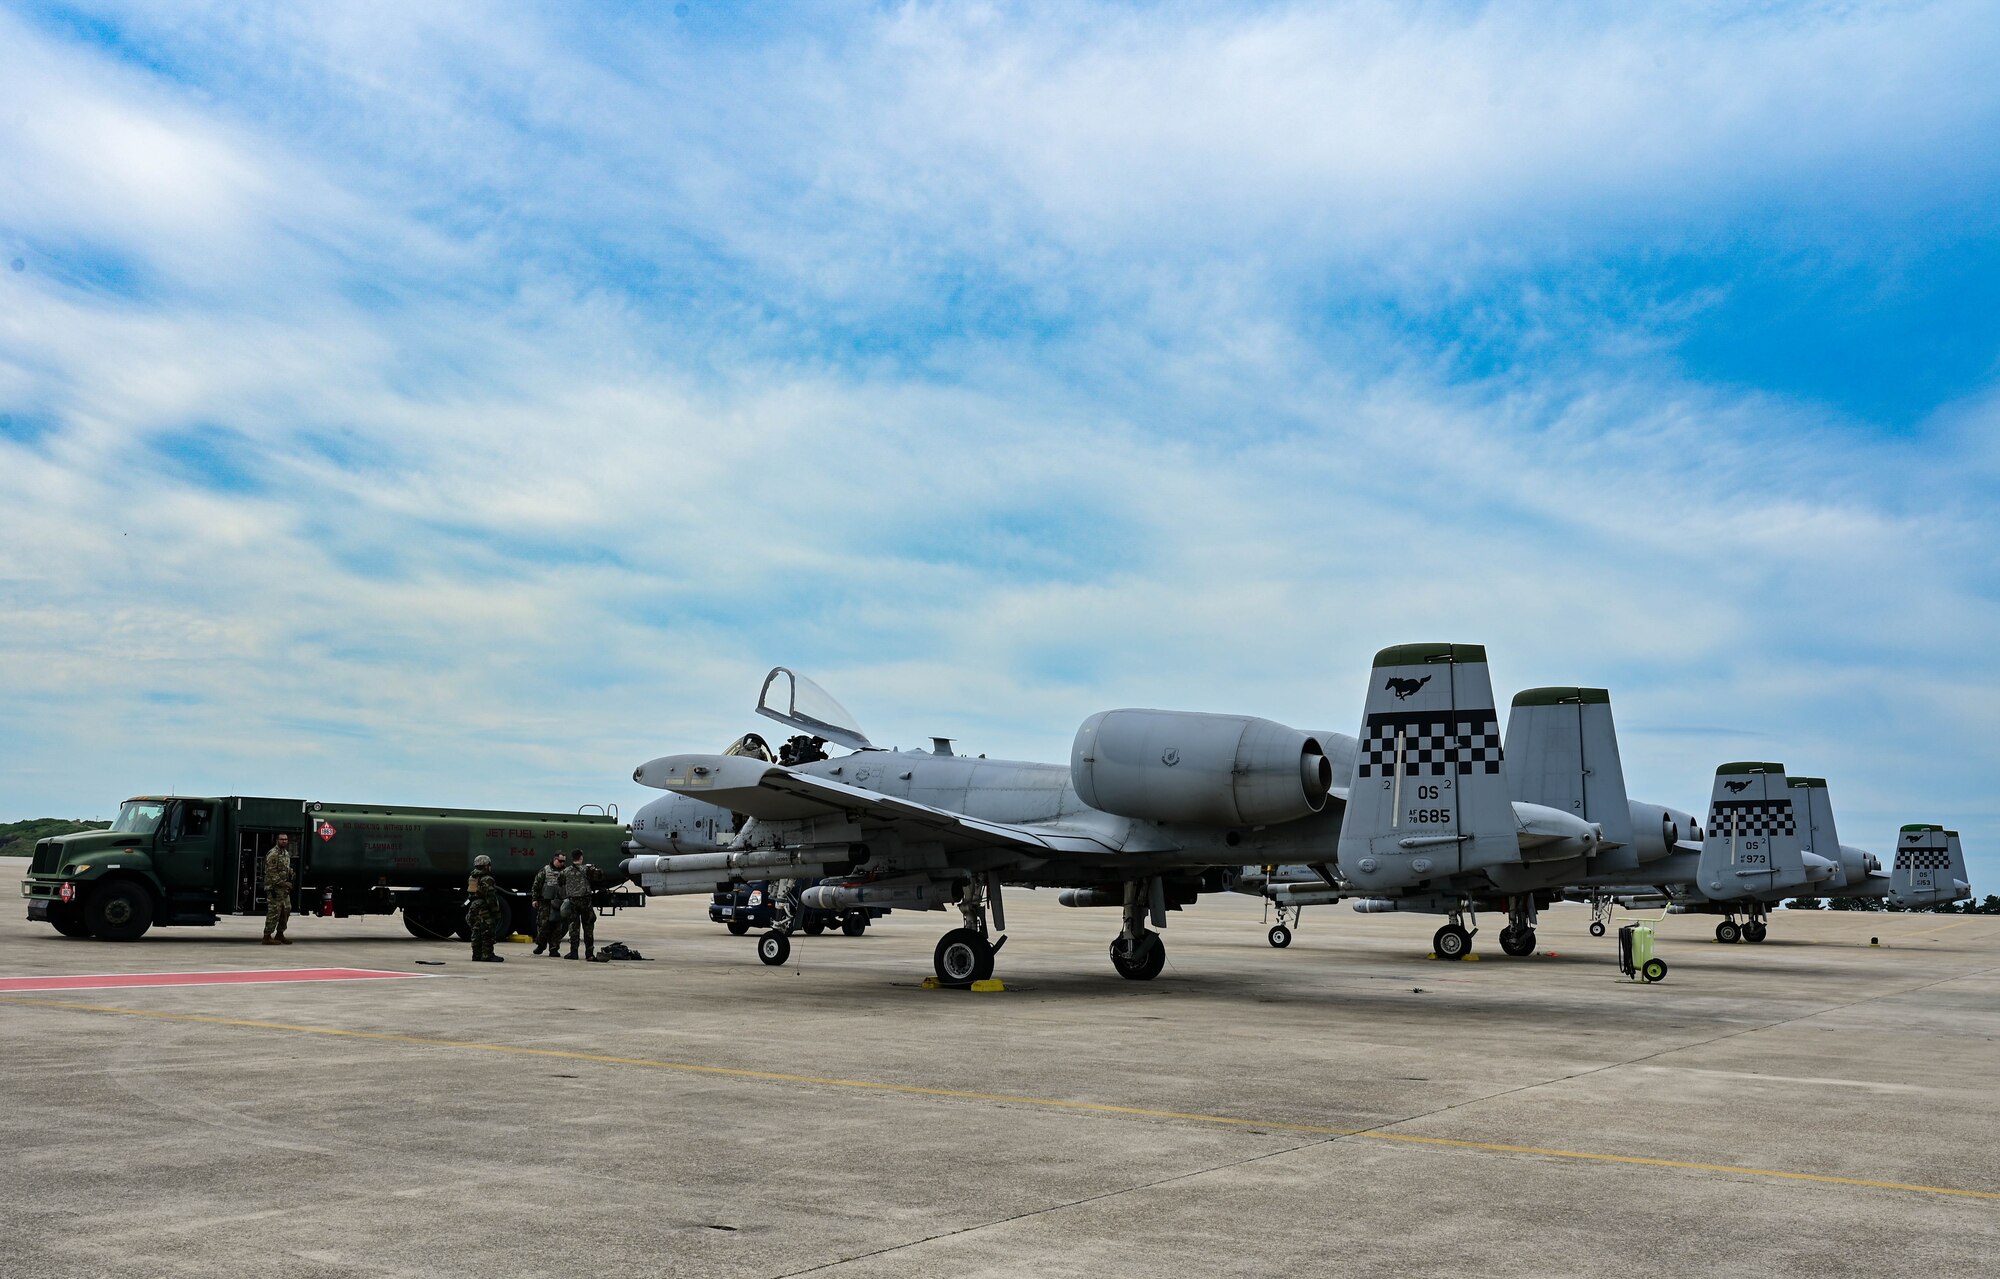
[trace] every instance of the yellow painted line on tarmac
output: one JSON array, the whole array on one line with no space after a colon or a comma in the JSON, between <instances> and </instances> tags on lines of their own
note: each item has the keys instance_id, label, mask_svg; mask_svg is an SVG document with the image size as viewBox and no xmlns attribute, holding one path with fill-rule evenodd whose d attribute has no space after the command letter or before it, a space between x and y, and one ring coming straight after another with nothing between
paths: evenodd
<instances>
[{"instance_id":1,"label":"yellow painted line on tarmac","mask_svg":"<svg viewBox=\"0 0 2000 1279\"><path fill-rule=\"evenodd\" d=\"M1365 1139L1423 1146L1631 1166L1666 1168L1994 1201L2000 1201L2000 1192L1681 1160L1347 1128L1072 1100L943 1088L541 1048L197 1014L136 1009L37 998L0 996L0 1003L201 1024L284 1031L303 1034L636 1067L691 1074L1032 1107L1039 1109L1157 1119L1332 1137Z\"/></svg>"}]
</instances>

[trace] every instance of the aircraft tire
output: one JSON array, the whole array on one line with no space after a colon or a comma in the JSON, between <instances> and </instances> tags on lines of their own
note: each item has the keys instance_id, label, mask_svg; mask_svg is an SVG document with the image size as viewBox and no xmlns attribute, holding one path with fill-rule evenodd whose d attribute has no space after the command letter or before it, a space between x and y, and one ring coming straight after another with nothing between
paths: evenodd
<instances>
[{"instance_id":1,"label":"aircraft tire","mask_svg":"<svg viewBox=\"0 0 2000 1279\"><path fill-rule=\"evenodd\" d=\"M1589 927L1589 932L1592 937L1599 938L1603 937L1606 933L1607 929L1605 924L1594 920Z\"/></svg>"},{"instance_id":2,"label":"aircraft tire","mask_svg":"<svg viewBox=\"0 0 2000 1279\"><path fill-rule=\"evenodd\" d=\"M1766 940L1768 933L1767 925L1760 921L1752 921L1743 925L1742 932L1743 940L1750 943L1761 943Z\"/></svg>"},{"instance_id":3,"label":"aircraft tire","mask_svg":"<svg viewBox=\"0 0 2000 1279\"><path fill-rule=\"evenodd\" d=\"M1655 983L1663 980L1667 973L1667 966L1661 959L1653 958L1646 961L1641 970L1641 974L1646 982Z\"/></svg>"},{"instance_id":4,"label":"aircraft tire","mask_svg":"<svg viewBox=\"0 0 2000 1279\"><path fill-rule=\"evenodd\" d=\"M1469 931L1459 925L1447 924L1436 931L1433 940L1433 951L1440 960L1461 961L1472 950L1472 937Z\"/></svg>"},{"instance_id":5,"label":"aircraft tire","mask_svg":"<svg viewBox=\"0 0 2000 1279\"><path fill-rule=\"evenodd\" d=\"M1284 925L1280 924L1272 927L1267 934L1267 939L1272 947L1282 949L1288 947L1293 939L1292 931Z\"/></svg>"},{"instance_id":6,"label":"aircraft tire","mask_svg":"<svg viewBox=\"0 0 2000 1279\"><path fill-rule=\"evenodd\" d=\"M757 945L757 954L761 962L768 966L779 966L785 964L791 950L789 938L784 932L775 929L762 934Z\"/></svg>"},{"instance_id":7,"label":"aircraft tire","mask_svg":"<svg viewBox=\"0 0 2000 1279\"><path fill-rule=\"evenodd\" d=\"M1114 939L1109 950L1114 969L1127 980L1142 981L1152 980L1163 971L1165 962L1165 949L1163 940L1150 931L1142 931L1136 948L1141 952L1136 960L1120 950L1120 939Z\"/></svg>"},{"instance_id":8,"label":"aircraft tire","mask_svg":"<svg viewBox=\"0 0 2000 1279\"><path fill-rule=\"evenodd\" d=\"M98 888L88 899L84 908L84 916L91 936L108 941L136 941L150 928L153 917L152 897L142 885L128 881L114 881Z\"/></svg>"},{"instance_id":9,"label":"aircraft tire","mask_svg":"<svg viewBox=\"0 0 2000 1279\"><path fill-rule=\"evenodd\" d=\"M727 929L732 935L739 936L746 935L750 928L749 922L732 918L726 924Z\"/></svg>"},{"instance_id":10,"label":"aircraft tire","mask_svg":"<svg viewBox=\"0 0 2000 1279\"><path fill-rule=\"evenodd\" d=\"M850 937L859 937L866 931L868 920L865 914L858 912L848 914L842 921L841 930L844 935Z\"/></svg>"},{"instance_id":11,"label":"aircraft tire","mask_svg":"<svg viewBox=\"0 0 2000 1279\"><path fill-rule=\"evenodd\" d=\"M971 929L952 929L941 937L934 951L934 968L938 981L946 986L967 987L974 982L990 978L994 968L993 948L986 938Z\"/></svg>"},{"instance_id":12,"label":"aircraft tire","mask_svg":"<svg viewBox=\"0 0 2000 1279\"><path fill-rule=\"evenodd\" d=\"M1501 948L1505 954L1514 957L1525 957L1533 954L1536 946L1536 933L1532 928L1518 929L1510 927L1502 930L1500 937Z\"/></svg>"},{"instance_id":13,"label":"aircraft tire","mask_svg":"<svg viewBox=\"0 0 2000 1279\"><path fill-rule=\"evenodd\" d=\"M1724 943L1735 943L1739 940L1742 930L1733 920L1725 919L1716 926L1715 933L1716 941Z\"/></svg>"}]
</instances>

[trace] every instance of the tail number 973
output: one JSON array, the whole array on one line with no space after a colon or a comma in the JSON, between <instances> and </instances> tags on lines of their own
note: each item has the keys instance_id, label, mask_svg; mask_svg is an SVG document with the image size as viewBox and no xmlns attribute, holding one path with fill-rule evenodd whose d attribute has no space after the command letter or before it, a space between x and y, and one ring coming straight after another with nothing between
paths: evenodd
<instances>
[{"instance_id":1,"label":"tail number 973","mask_svg":"<svg viewBox=\"0 0 2000 1279\"><path fill-rule=\"evenodd\" d=\"M1447 806L1423 806L1425 801L1440 801L1444 798L1442 792L1449 789L1449 783L1443 784L1426 784L1416 787L1416 797L1420 806L1411 808L1406 811L1407 820L1414 824L1442 825L1451 823L1453 819L1452 809Z\"/></svg>"}]
</instances>

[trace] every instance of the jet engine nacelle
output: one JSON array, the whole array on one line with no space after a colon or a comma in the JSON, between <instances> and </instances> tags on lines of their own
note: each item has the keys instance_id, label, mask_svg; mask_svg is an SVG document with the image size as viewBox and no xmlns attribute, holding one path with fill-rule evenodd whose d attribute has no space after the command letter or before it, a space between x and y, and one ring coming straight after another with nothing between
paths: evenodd
<instances>
[{"instance_id":1,"label":"jet engine nacelle","mask_svg":"<svg viewBox=\"0 0 2000 1279\"><path fill-rule=\"evenodd\" d=\"M1331 790L1334 770L1317 740L1304 732L1257 717L1124 708L1098 713L1085 721L1072 743L1071 780L1082 802L1103 812L1150 821L1231 826L1255 826L1296 820L1321 811Z\"/></svg>"},{"instance_id":2,"label":"jet engine nacelle","mask_svg":"<svg viewBox=\"0 0 2000 1279\"><path fill-rule=\"evenodd\" d=\"M1638 864L1648 864L1671 855L1682 845L1698 845L1701 841L1700 825L1692 815L1679 810L1653 804L1632 801L1628 803L1634 839L1633 846Z\"/></svg>"}]
</instances>

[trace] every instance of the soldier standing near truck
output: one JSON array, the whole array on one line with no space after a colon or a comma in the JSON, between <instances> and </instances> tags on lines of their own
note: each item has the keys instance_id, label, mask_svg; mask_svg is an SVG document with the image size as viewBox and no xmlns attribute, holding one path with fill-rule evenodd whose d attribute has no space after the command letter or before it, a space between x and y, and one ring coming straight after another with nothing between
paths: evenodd
<instances>
[{"instance_id":1,"label":"soldier standing near truck","mask_svg":"<svg viewBox=\"0 0 2000 1279\"><path fill-rule=\"evenodd\" d=\"M561 896L561 877L565 862L564 853L557 851L551 865L540 868L531 882L529 893L535 912L535 932L536 944L533 954L540 955L546 952L551 957L556 957L559 939L557 929Z\"/></svg>"},{"instance_id":2,"label":"soldier standing near truck","mask_svg":"<svg viewBox=\"0 0 2000 1279\"><path fill-rule=\"evenodd\" d=\"M267 905L263 945L292 945L284 933L289 919L295 883L288 835L280 833L265 859L264 883Z\"/></svg>"},{"instance_id":3,"label":"soldier standing near truck","mask_svg":"<svg viewBox=\"0 0 2000 1279\"><path fill-rule=\"evenodd\" d=\"M467 885L468 906L473 962L505 962L494 953L495 929L500 908L499 890L492 874L490 857L483 854L474 859L474 868Z\"/></svg>"},{"instance_id":4,"label":"soldier standing near truck","mask_svg":"<svg viewBox=\"0 0 2000 1279\"><path fill-rule=\"evenodd\" d=\"M577 959L579 934L583 941L586 959L594 956L594 935L595 909L592 898L594 886L593 878L602 874L578 857L563 870L561 879L563 898L561 907L562 917L558 922L558 940L563 921L567 921L570 944L567 959Z\"/></svg>"}]
</instances>

